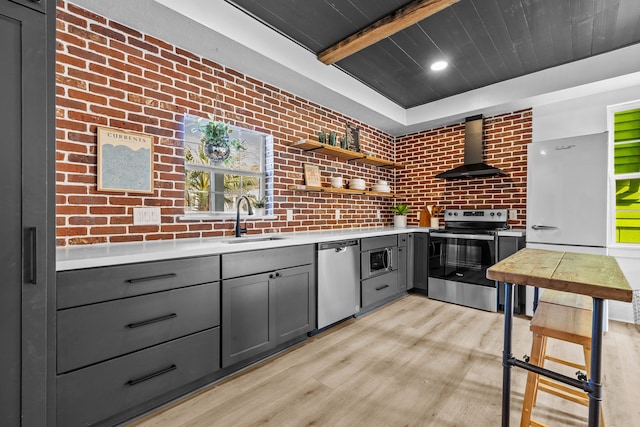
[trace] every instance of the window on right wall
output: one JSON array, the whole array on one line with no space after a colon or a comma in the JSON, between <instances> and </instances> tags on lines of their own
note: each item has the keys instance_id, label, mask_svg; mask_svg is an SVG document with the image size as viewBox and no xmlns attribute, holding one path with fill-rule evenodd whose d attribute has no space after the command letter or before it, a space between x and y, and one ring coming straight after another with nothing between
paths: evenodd
<instances>
[{"instance_id":1,"label":"window on right wall","mask_svg":"<svg viewBox=\"0 0 640 427\"><path fill-rule=\"evenodd\" d=\"M617 244L640 244L640 101L634 105L630 104L610 108L611 127L613 131L613 141L612 190L616 192L611 199L614 204L614 238L611 240Z\"/></svg>"}]
</instances>

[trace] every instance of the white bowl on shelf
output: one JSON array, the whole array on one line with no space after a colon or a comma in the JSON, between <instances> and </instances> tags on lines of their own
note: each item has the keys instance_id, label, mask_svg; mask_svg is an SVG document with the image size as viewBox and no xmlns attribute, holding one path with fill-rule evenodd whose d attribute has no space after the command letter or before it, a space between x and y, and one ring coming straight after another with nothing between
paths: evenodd
<instances>
[{"instance_id":1,"label":"white bowl on shelf","mask_svg":"<svg viewBox=\"0 0 640 427\"><path fill-rule=\"evenodd\" d=\"M366 188L366 184L364 180L365 179L361 179L355 178L349 180L349 188L352 189L359 190L363 190Z\"/></svg>"},{"instance_id":2,"label":"white bowl on shelf","mask_svg":"<svg viewBox=\"0 0 640 427\"><path fill-rule=\"evenodd\" d=\"M387 193L391 192L390 191L390 187L387 185L379 185L377 184L373 186L371 190L374 192Z\"/></svg>"}]
</instances>

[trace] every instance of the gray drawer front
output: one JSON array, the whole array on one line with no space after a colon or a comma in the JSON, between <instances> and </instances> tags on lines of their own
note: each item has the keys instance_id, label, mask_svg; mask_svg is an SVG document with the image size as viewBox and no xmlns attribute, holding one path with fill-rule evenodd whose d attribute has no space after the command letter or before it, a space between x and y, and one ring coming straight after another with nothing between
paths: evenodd
<instances>
[{"instance_id":1,"label":"gray drawer front","mask_svg":"<svg viewBox=\"0 0 640 427\"><path fill-rule=\"evenodd\" d=\"M64 310L58 311L57 322L57 372L62 373L157 344L188 334L220 325L220 283L214 283L201 285Z\"/></svg>"},{"instance_id":2,"label":"gray drawer front","mask_svg":"<svg viewBox=\"0 0 640 427\"><path fill-rule=\"evenodd\" d=\"M87 269L63 271L57 273L57 309L65 308L149 293L186 286L212 282L220 279L220 256L210 256L206 257L190 258L156 262L130 264Z\"/></svg>"},{"instance_id":3,"label":"gray drawer front","mask_svg":"<svg viewBox=\"0 0 640 427\"><path fill-rule=\"evenodd\" d=\"M314 245L303 245L243 252L227 254L222 254L222 275L224 279L262 273L292 267L314 263L315 254Z\"/></svg>"},{"instance_id":4,"label":"gray drawer front","mask_svg":"<svg viewBox=\"0 0 640 427\"><path fill-rule=\"evenodd\" d=\"M118 358L67 374L57 377L57 425L66 427L90 425L190 383L218 370L220 365L219 354L220 331L218 327ZM135 382L146 377L151 377L145 381ZM135 381L131 386L128 381Z\"/></svg>"},{"instance_id":5,"label":"gray drawer front","mask_svg":"<svg viewBox=\"0 0 640 427\"><path fill-rule=\"evenodd\" d=\"M397 246L398 242L397 235L387 235L389 236L384 236L365 238L361 240L361 251L365 251L373 249L383 248L388 247Z\"/></svg>"},{"instance_id":6,"label":"gray drawer front","mask_svg":"<svg viewBox=\"0 0 640 427\"><path fill-rule=\"evenodd\" d=\"M373 278L362 281L362 307L367 307L395 294L397 289L397 271L393 271Z\"/></svg>"}]
</instances>

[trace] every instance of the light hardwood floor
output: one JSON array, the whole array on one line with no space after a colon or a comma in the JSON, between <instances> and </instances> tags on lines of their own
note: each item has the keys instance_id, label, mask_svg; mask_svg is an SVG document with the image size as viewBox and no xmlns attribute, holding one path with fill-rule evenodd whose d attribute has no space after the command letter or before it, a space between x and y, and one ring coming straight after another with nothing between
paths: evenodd
<instances>
[{"instance_id":1,"label":"light hardwood floor","mask_svg":"<svg viewBox=\"0 0 640 427\"><path fill-rule=\"evenodd\" d=\"M359 319L353 319L312 338L305 344L130 423L130 427L171 426L394 426L499 426L501 422L502 349L503 317L501 313L491 313L431 300L421 296L411 295ZM604 410L607 426L640 426L640 326L612 321L604 341L603 361L604 381ZM540 393L533 418L558 426L586 426L587 408ZM525 370L513 368L511 425L518 426L526 376ZM530 352L531 338L527 318L514 318L514 355L519 358ZM574 345L549 341L549 352L567 357L581 357L581 349Z\"/></svg>"}]
</instances>

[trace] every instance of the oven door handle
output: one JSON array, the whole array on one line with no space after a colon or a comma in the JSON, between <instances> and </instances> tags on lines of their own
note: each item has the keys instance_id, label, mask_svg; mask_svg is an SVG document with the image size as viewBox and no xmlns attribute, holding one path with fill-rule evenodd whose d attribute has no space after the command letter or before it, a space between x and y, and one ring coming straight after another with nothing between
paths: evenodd
<instances>
[{"instance_id":1,"label":"oven door handle","mask_svg":"<svg viewBox=\"0 0 640 427\"><path fill-rule=\"evenodd\" d=\"M491 241L495 240L494 235L479 235L467 234L445 233L438 232L436 233L430 233L430 236L434 237L455 238L459 239L478 240L482 240Z\"/></svg>"}]
</instances>

